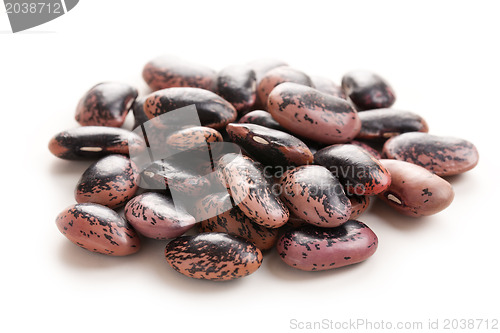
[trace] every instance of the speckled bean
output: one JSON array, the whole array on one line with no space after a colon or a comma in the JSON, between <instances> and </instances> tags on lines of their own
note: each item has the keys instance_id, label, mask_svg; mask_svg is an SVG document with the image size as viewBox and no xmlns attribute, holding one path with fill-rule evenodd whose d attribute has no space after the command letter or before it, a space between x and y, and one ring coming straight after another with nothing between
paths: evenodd
<instances>
[{"instance_id":1,"label":"speckled bean","mask_svg":"<svg viewBox=\"0 0 500 333\"><path fill-rule=\"evenodd\" d=\"M262 79L259 83L257 88L257 92L260 100L266 108L268 97L273 89L277 86L285 82L291 82L302 85L310 87L314 87L312 81L308 75L296 69L286 66L273 69L266 73Z\"/></svg>"},{"instance_id":2,"label":"speckled bean","mask_svg":"<svg viewBox=\"0 0 500 333\"><path fill-rule=\"evenodd\" d=\"M312 164L314 159L313 155L309 149L302 141L287 133L262 126L253 124L228 124L226 128L232 142L237 144L252 157L265 165L276 166L297 166L301 165Z\"/></svg>"},{"instance_id":3,"label":"speckled bean","mask_svg":"<svg viewBox=\"0 0 500 333\"><path fill-rule=\"evenodd\" d=\"M133 197L138 188L139 178L139 171L134 162L122 155L110 155L99 160L88 167L79 180L75 190L75 198L78 203L97 203L112 208L119 207Z\"/></svg>"},{"instance_id":4,"label":"speckled bean","mask_svg":"<svg viewBox=\"0 0 500 333\"><path fill-rule=\"evenodd\" d=\"M182 236L173 240L166 246L165 253L167 262L177 271L182 274L192 278L219 281L231 280L243 277L253 273L260 267L263 258L260 250L253 244L239 237L222 233L204 233L194 236Z\"/></svg>"},{"instance_id":5,"label":"speckled bean","mask_svg":"<svg viewBox=\"0 0 500 333\"><path fill-rule=\"evenodd\" d=\"M83 203L70 206L61 212L56 219L56 224L60 232L75 244L85 249L90 251L113 256L123 256L132 254L136 252L140 249L140 240L133 228L113 210L107 207L98 204L90 203Z\"/></svg>"},{"instance_id":6,"label":"speckled bean","mask_svg":"<svg viewBox=\"0 0 500 333\"><path fill-rule=\"evenodd\" d=\"M350 99L356 106L359 110L363 110L385 108L392 106L396 99L395 94L392 88L383 78L376 74L368 71L363 71L359 70L350 72L344 75L342 79L342 87Z\"/></svg>"},{"instance_id":7,"label":"speckled bean","mask_svg":"<svg viewBox=\"0 0 500 333\"><path fill-rule=\"evenodd\" d=\"M346 99L346 96L340 85L336 84L335 82L328 78L321 76L310 76L311 79L315 88L323 93L327 94L344 99Z\"/></svg>"},{"instance_id":8,"label":"speckled bean","mask_svg":"<svg viewBox=\"0 0 500 333\"><path fill-rule=\"evenodd\" d=\"M234 107L228 102L216 94L207 90L196 88L170 88L157 91L149 95L146 100L144 106L144 111L150 119L176 109L194 104L196 107L201 125L217 129L224 128L227 124L236 120L237 113Z\"/></svg>"},{"instance_id":9,"label":"speckled bean","mask_svg":"<svg viewBox=\"0 0 500 333\"><path fill-rule=\"evenodd\" d=\"M196 219L182 208L174 204L173 200L169 197L159 193L149 192L137 196L130 200L125 207L125 218L135 229L139 233L146 237L160 240L164 240L180 236L193 227L196 223Z\"/></svg>"},{"instance_id":10,"label":"speckled bean","mask_svg":"<svg viewBox=\"0 0 500 333\"><path fill-rule=\"evenodd\" d=\"M399 212L405 215L414 217L431 215L441 211L450 205L454 197L454 192L451 185L448 182L424 168L414 164L396 160L384 159L380 162L390 171L392 178L392 183L384 192L378 195L380 199Z\"/></svg>"},{"instance_id":11,"label":"speckled bean","mask_svg":"<svg viewBox=\"0 0 500 333\"><path fill-rule=\"evenodd\" d=\"M139 136L125 129L100 126L85 126L64 131L57 134L49 141L49 149L53 155L63 159L73 160L90 159L96 159L111 154L123 154L127 155L131 151L140 152L145 149L145 143Z\"/></svg>"},{"instance_id":12,"label":"speckled bean","mask_svg":"<svg viewBox=\"0 0 500 333\"><path fill-rule=\"evenodd\" d=\"M392 138L385 143L383 150L385 157L409 162L423 167L439 176L449 176L459 174L467 171L473 168L477 165L479 157L476 147L470 142L460 138L438 136L425 133L412 132L414 133L406 133Z\"/></svg>"},{"instance_id":13,"label":"speckled bean","mask_svg":"<svg viewBox=\"0 0 500 333\"><path fill-rule=\"evenodd\" d=\"M212 128L199 126L182 129L171 134L167 137L166 142L167 146L174 151L179 151L200 150L207 151L210 147L210 143L221 142L223 141L222 135L216 130Z\"/></svg>"},{"instance_id":14,"label":"speckled bean","mask_svg":"<svg viewBox=\"0 0 500 333\"><path fill-rule=\"evenodd\" d=\"M363 223L355 220L351 220L338 227L332 228L320 228L312 226L301 227L288 231L282 236L278 242L277 247L278 252L282 260L288 265L295 268L306 271L317 271L337 268L361 262L367 259L375 253L378 245L378 239L374 232Z\"/></svg>"},{"instance_id":15,"label":"speckled bean","mask_svg":"<svg viewBox=\"0 0 500 333\"><path fill-rule=\"evenodd\" d=\"M361 123L356 112L348 102L340 98L325 94L315 89L298 84L289 82L281 84L274 89L269 96L268 103L268 110L281 126L300 136L322 143L329 144L346 142L352 140L358 134L361 127Z\"/></svg>"},{"instance_id":16,"label":"speckled bean","mask_svg":"<svg viewBox=\"0 0 500 333\"><path fill-rule=\"evenodd\" d=\"M122 126L129 111L138 95L137 89L127 84L112 82L106 82L98 84L90 89L81 99L77 106L75 117L77 122L84 126L99 126L120 127Z\"/></svg>"},{"instance_id":17,"label":"speckled bean","mask_svg":"<svg viewBox=\"0 0 500 333\"><path fill-rule=\"evenodd\" d=\"M208 90L215 90L216 72L210 68L181 59L170 55L165 55L156 58L147 63L143 70L143 77L146 82L153 91L174 87L191 87L200 88Z\"/></svg>"},{"instance_id":18,"label":"speckled bean","mask_svg":"<svg viewBox=\"0 0 500 333\"><path fill-rule=\"evenodd\" d=\"M412 112L393 109L376 109L358 113L362 125L361 130L357 137L361 139L385 139L407 132L428 132L428 126L425 120L420 116Z\"/></svg>"},{"instance_id":19,"label":"speckled bean","mask_svg":"<svg viewBox=\"0 0 500 333\"><path fill-rule=\"evenodd\" d=\"M284 173L280 181L282 191L280 196L290 210L296 216L311 224L322 227L335 227L344 223L349 219L351 211L351 204L349 200L346 196L338 179L331 174L325 167L314 165L308 165L295 168Z\"/></svg>"},{"instance_id":20,"label":"speckled bean","mask_svg":"<svg viewBox=\"0 0 500 333\"><path fill-rule=\"evenodd\" d=\"M344 186L347 193L359 195L372 195L380 193L386 189L390 184L391 180L390 174L386 168L374 157L362 148L351 144L342 144L338 145L333 145L322 149L315 153L315 163L322 165L329 169L332 173L340 179Z\"/></svg>"},{"instance_id":21,"label":"speckled bean","mask_svg":"<svg viewBox=\"0 0 500 333\"><path fill-rule=\"evenodd\" d=\"M231 103L238 112L243 113L247 111L255 104L257 87L255 71L248 66L234 65L235 66L230 66L223 69L218 73L217 80L217 93L226 100Z\"/></svg>"},{"instance_id":22,"label":"speckled bean","mask_svg":"<svg viewBox=\"0 0 500 333\"><path fill-rule=\"evenodd\" d=\"M348 197L351 203L351 212L350 219L356 219L361 215L368 209L370 202L370 197L361 195L361 196L356 195L352 195Z\"/></svg>"},{"instance_id":23,"label":"speckled bean","mask_svg":"<svg viewBox=\"0 0 500 333\"><path fill-rule=\"evenodd\" d=\"M261 165L253 161L250 157L234 154L226 154L219 160L217 173L224 184L227 184L231 195L237 205L242 211L247 216L254 222L265 227L272 228L277 228L286 223L289 217L289 211L283 202L272 191L271 185L265 177Z\"/></svg>"},{"instance_id":24,"label":"speckled bean","mask_svg":"<svg viewBox=\"0 0 500 333\"><path fill-rule=\"evenodd\" d=\"M238 123L243 123L254 124L281 131L286 131L272 116L269 112L261 110L255 110L246 114L239 119Z\"/></svg>"},{"instance_id":25,"label":"speckled bean","mask_svg":"<svg viewBox=\"0 0 500 333\"><path fill-rule=\"evenodd\" d=\"M266 228L253 222L237 207L233 207L229 194L227 193L218 193L209 195L199 201L197 205L197 219L201 221L199 230L202 232L222 232L233 235L239 236L253 243L261 250L266 250L271 248L276 244L278 237L278 229L272 229ZM207 219L203 217L206 216L214 216Z\"/></svg>"}]
</instances>

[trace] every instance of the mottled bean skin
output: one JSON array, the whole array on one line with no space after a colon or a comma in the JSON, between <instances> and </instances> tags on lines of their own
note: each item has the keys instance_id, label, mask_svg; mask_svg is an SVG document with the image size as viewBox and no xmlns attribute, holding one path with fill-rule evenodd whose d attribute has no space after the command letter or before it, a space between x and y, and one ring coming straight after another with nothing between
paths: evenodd
<instances>
[{"instance_id":1,"label":"mottled bean skin","mask_svg":"<svg viewBox=\"0 0 500 333\"><path fill-rule=\"evenodd\" d=\"M179 151L198 150L208 151L210 147L209 143L222 142L223 140L222 136L217 130L207 127L199 126L191 127L177 131L168 136L166 140L166 144L175 151Z\"/></svg>"},{"instance_id":2,"label":"mottled bean skin","mask_svg":"<svg viewBox=\"0 0 500 333\"><path fill-rule=\"evenodd\" d=\"M119 207L133 197L138 188L139 178L139 171L135 164L129 159L121 155L111 155L103 158L92 164L83 174L78 182L75 191L75 198L78 203L97 203L112 208Z\"/></svg>"},{"instance_id":3,"label":"mottled bean skin","mask_svg":"<svg viewBox=\"0 0 500 333\"><path fill-rule=\"evenodd\" d=\"M425 133L415 133L406 133L392 138L384 144L383 153L385 157L409 162L423 167L439 176L449 176L459 174L467 171L475 167L478 163L479 155L475 146L470 142L459 138L438 136Z\"/></svg>"},{"instance_id":4,"label":"mottled bean skin","mask_svg":"<svg viewBox=\"0 0 500 333\"><path fill-rule=\"evenodd\" d=\"M279 85L285 82L291 82L302 85L310 87L314 87L313 83L308 75L300 71L287 66L279 67L269 71L265 75L259 83L257 88L257 92L260 100L266 108L269 95L274 88Z\"/></svg>"},{"instance_id":5,"label":"mottled bean skin","mask_svg":"<svg viewBox=\"0 0 500 333\"><path fill-rule=\"evenodd\" d=\"M350 219L356 219L361 215L368 209L370 202L370 197L368 196L362 196L352 195L348 197L351 203L351 212Z\"/></svg>"},{"instance_id":6,"label":"mottled bean skin","mask_svg":"<svg viewBox=\"0 0 500 333\"><path fill-rule=\"evenodd\" d=\"M139 233L146 237L160 240L164 240L180 236L193 227L196 223L195 218L180 207L175 205L171 198L162 194L153 192L149 192L137 196L130 200L125 207L125 218L135 229Z\"/></svg>"},{"instance_id":7,"label":"mottled bean skin","mask_svg":"<svg viewBox=\"0 0 500 333\"><path fill-rule=\"evenodd\" d=\"M200 88L213 91L215 90L216 72L210 68L183 60L174 56L165 55L156 58L147 63L143 70L143 77L150 88L154 91L167 88L178 87L191 87Z\"/></svg>"},{"instance_id":8,"label":"mottled bean skin","mask_svg":"<svg viewBox=\"0 0 500 333\"><path fill-rule=\"evenodd\" d=\"M60 232L68 238L73 243L85 249L90 251L113 256L124 256L132 254L136 252L140 249L140 240L133 228L114 211L107 207L98 204L90 203L84 203L70 206L61 212L56 219L56 224Z\"/></svg>"},{"instance_id":9,"label":"mottled bean skin","mask_svg":"<svg viewBox=\"0 0 500 333\"><path fill-rule=\"evenodd\" d=\"M355 145L364 149L369 153L375 157L377 159L381 159L382 157L381 153L379 153L379 151L367 144L367 143L355 140L354 140L350 142L350 144Z\"/></svg>"},{"instance_id":10,"label":"mottled bean skin","mask_svg":"<svg viewBox=\"0 0 500 333\"><path fill-rule=\"evenodd\" d=\"M64 131L57 134L50 140L49 145L50 152L57 157L70 160L96 159L111 154L122 154L127 155L131 151L140 152L145 149L145 143L139 136L127 130L118 128L99 126L85 126Z\"/></svg>"},{"instance_id":11,"label":"mottled bean skin","mask_svg":"<svg viewBox=\"0 0 500 333\"><path fill-rule=\"evenodd\" d=\"M145 114L144 109L144 105L147 96L141 96L143 97L138 97L134 102L132 109L134 117L134 129L140 126L149 120L148 116Z\"/></svg>"},{"instance_id":12,"label":"mottled bean skin","mask_svg":"<svg viewBox=\"0 0 500 333\"><path fill-rule=\"evenodd\" d=\"M201 125L217 129L224 128L227 124L236 120L237 113L234 107L228 102L221 97L210 91L197 88L170 88L157 91L148 96L144 105L144 111L150 119L179 108L195 104Z\"/></svg>"},{"instance_id":13,"label":"mottled bean skin","mask_svg":"<svg viewBox=\"0 0 500 333\"><path fill-rule=\"evenodd\" d=\"M289 212L284 203L272 192L271 185L265 177L262 166L246 156L231 154L226 154L219 160L217 172L224 185L226 184L234 201L244 214L250 218L253 222L268 228L277 228L286 223L289 217Z\"/></svg>"},{"instance_id":14,"label":"mottled bean skin","mask_svg":"<svg viewBox=\"0 0 500 333\"><path fill-rule=\"evenodd\" d=\"M301 227L287 232L282 236L278 242L277 247L278 252L282 260L288 265L295 268L306 271L317 271L337 268L361 262L367 259L375 253L378 245L378 239L374 232L363 223L355 220L351 220L338 227L332 228L320 228L312 226Z\"/></svg>"},{"instance_id":15,"label":"mottled bean skin","mask_svg":"<svg viewBox=\"0 0 500 333\"><path fill-rule=\"evenodd\" d=\"M298 135L321 143L330 144L347 142L355 138L361 128L361 124L357 113L347 101L321 92L315 89L298 84L286 82L281 84L274 89L269 96L268 103L268 109L273 117L281 126Z\"/></svg>"},{"instance_id":16,"label":"mottled bean skin","mask_svg":"<svg viewBox=\"0 0 500 333\"><path fill-rule=\"evenodd\" d=\"M255 104L257 87L255 71L247 66L243 66L233 65L235 66L230 66L223 69L218 73L217 80L217 93L226 100L231 103L238 112L243 113L249 110Z\"/></svg>"},{"instance_id":17,"label":"mottled bean skin","mask_svg":"<svg viewBox=\"0 0 500 333\"><path fill-rule=\"evenodd\" d=\"M254 244L261 250L267 250L271 248L276 244L278 237L278 229L269 229L252 222L239 208L232 205L229 194L227 193L218 193L209 195L199 201L197 205L197 219L201 221L199 230L202 232L222 232L241 237ZM207 219L206 216L214 216Z\"/></svg>"},{"instance_id":18,"label":"mottled bean skin","mask_svg":"<svg viewBox=\"0 0 500 333\"><path fill-rule=\"evenodd\" d=\"M426 216L438 213L450 205L454 197L454 192L451 185L446 181L438 176L419 166L411 163L395 160L384 159L380 162L390 171L392 178L392 184L387 190L377 196L390 206L402 214L413 217Z\"/></svg>"},{"instance_id":19,"label":"mottled bean skin","mask_svg":"<svg viewBox=\"0 0 500 333\"><path fill-rule=\"evenodd\" d=\"M275 68L280 67L287 66L289 65L285 62L281 60L269 58L263 58L261 59L256 59L247 63L248 66L253 69L256 75L257 82L260 82L265 75L266 73Z\"/></svg>"},{"instance_id":20,"label":"mottled bean skin","mask_svg":"<svg viewBox=\"0 0 500 333\"><path fill-rule=\"evenodd\" d=\"M112 82L106 82L98 84L90 89L80 100L76 109L75 118L77 122L84 126L99 126L120 127L122 126L129 111L138 95L137 89L127 84Z\"/></svg>"},{"instance_id":21,"label":"mottled bean skin","mask_svg":"<svg viewBox=\"0 0 500 333\"><path fill-rule=\"evenodd\" d=\"M243 123L254 124L281 131L286 131L286 129L281 126L272 116L269 112L261 110L255 110L246 114L239 119L238 123Z\"/></svg>"},{"instance_id":22,"label":"mottled bean skin","mask_svg":"<svg viewBox=\"0 0 500 333\"><path fill-rule=\"evenodd\" d=\"M192 168L187 168L185 163L181 163L180 165L169 159L156 161L147 166L141 174L141 177L148 186L154 189L170 189L179 193L183 193L187 195L192 195L202 193L206 191L210 188L210 181L197 172L194 167Z\"/></svg>"},{"instance_id":23,"label":"mottled bean skin","mask_svg":"<svg viewBox=\"0 0 500 333\"><path fill-rule=\"evenodd\" d=\"M281 198L292 212L298 217L303 219L309 223L321 227L335 227L344 223L349 219L351 211L351 204L344 192L339 180L335 177L325 167L314 165L315 166L301 166L285 172L280 180L281 190Z\"/></svg>"},{"instance_id":24,"label":"mottled bean skin","mask_svg":"<svg viewBox=\"0 0 500 333\"><path fill-rule=\"evenodd\" d=\"M226 128L232 142L237 144L256 160L266 165L275 166L297 166L301 165L312 164L314 159L313 155L305 144L294 136L284 132L253 124L228 124Z\"/></svg>"},{"instance_id":25,"label":"mottled bean skin","mask_svg":"<svg viewBox=\"0 0 500 333\"><path fill-rule=\"evenodd\" d=\"M328 78L321 76L310 76L311 79L315 88L323 93L331 95L339 98L346 99L346 96L340 85L337 84Z\"/></svg>"},{"instance_id":26,"label":"mottled bean skin","mask_svg":"<svg viewBox=\"0 0 500 333\"><path fill-rule=\"evenodd\" d=\"M248 275L256 271L261 265L263 257L261 251L253 244L239 237L222 233L205 233L194 236L184 236L174 239L166 246L165 253L167 262L177 271L182 274L192 278L216 281L223 281L237 279Z\"/></svg>"},{"instance_id":27,"label":"mottled bean skin","mask_svg":"<svg viewBox=\"0 0 500 333\"><path fill-rule=\"evenodd\" d=\"M358 110L363 110L384 108L388 108L393 105L396 99L395 94L392 88L383 78L376 74L368 71L353 71L344 75L342 79L342 87L343 89L351 100L356 106Z\"/></svg>"},{"instance_id":28,"label":"mottled bean skin","mask_svg":"<svg viewBox=\"0 0 500 333\"><path fill-rule=\"evenodd\" d=\"M364 195L372 195L380 193L390 186L391 180L390 173L377 159L362 148L351 144L343 144L341 145L333 145L322 149L315 153L315 163L322 165L329 169L332 173L340 179L349 194Z\"/></svg>"},{"instance_id":29,"label":"mottled bean skin","mask_svg":"<svg viewBox=\"0 0 500 333\"><path fill-rule=\"evenodd\" d=\"M428 126L425 120L417 114L407 111L392 109L376 109L358 113L362 125L361 130L357 137L360 139L386 139L407 132L428 132Z\"/></svg>"}]
</instances>

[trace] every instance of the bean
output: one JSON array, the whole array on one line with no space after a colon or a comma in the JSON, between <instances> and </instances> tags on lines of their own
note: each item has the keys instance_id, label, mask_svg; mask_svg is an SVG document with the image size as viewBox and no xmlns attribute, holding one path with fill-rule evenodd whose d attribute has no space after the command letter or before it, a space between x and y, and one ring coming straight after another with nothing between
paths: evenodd
<instances>
[{"instance_id":1,"label":"bean","mask_svg":"<svg viewBox=\"0 0 500 333\"><path fill-rule=\"evenodd\" d=\"M160 193L149 192L137 196L128 202L125 208L125 218L139 233L146 237L161 240L173 238L180 236L193 227L196 223L195 218L189 214L169 197Z\"/></svg>"},{"instance_id":2,"label":"bean","mask_svg":"<svg viewBox=\"0 0 500 333\"><path fill-rule=\"evenodd\" d=\"M223 69L218 73L217 80L217 93L226 100L231 103L238 112L243 113L247 112L255 104L256 98L256 75L254 70L247 66L240 66L234 65Z\"/></svg>"},{"instance_id":3,"label":"bean","mask_svg":"<svg viewBox=\"0 0 500 333\"><path fill-rule=\"evenodd\" d=\"M289 217L289 211L280 199L272 191L271 185L264 175L264 171L261 166L248 157L235 154L226 154L219 160L217 173L224 184L226 184L235 203L241 210L246 215L254 222L265 227L272 228L277 228L286 223Z\"/></svg>"},{"instance_id":4,"label":"bean","mask_svg":"<svg viewBox=\"0 0 500 333\"><path fill-rule=\"evenodd\" d=\"M390 185L391 181L390 172L374 157L365 150L355 145L349 144L342 144L340 145L333 145L322 149L314 154L315 163L322 165L329 169L333 174L339 178L345 187L347 193L359 195L372 195L380 193Z\"/></svg>"},{"instance_id":5,"label":"bean","mask_svg":"<svg viewBox=\"0 0 500 333\"><path fill-rule=\"evenodd\" d=\"M256 160L266 165L275 166L295 166L308 164L312 164L314 158L308 147L301 141L295 137L289 134L284 132L253 124L228 124L226 129L232 141L237 144Z\"/></svg>"},{"instance_id":6,"label":"bean","mask_svg":"<svg viewBox=\"0 0 500 333\"><path fill-rule=\"evenodd\" d=\"M283 201L294 214L296 216L311 224L322 227L335 227L344 223L349 219L351 211L351 204L349 200L346 196L338 179L331 174L327 169L321 166L301 166L285 172L280 181L282 190L281 197Z\"/></svg>"},{"instance_id":7,"label":"bean","mask_svg":"<svg viewBox=\"0 0 500 333\"><path fill-rule=\"evenodd\" d=\"M233 206L229 194L226 192L213 194L207 196L198 202L197 207L197 219L201 221L199 230L202 232L222 232L241 237L254 244L261 250L267 250L271 248L276 244L278 237L278 229L272 229L266 228L253 222L237 207Z\"/></svg>"},{"instance_id":8,"label":"bean","mask_svg":"<svg viewBox=\"0 0 500 333\"><path fill-rule=\"evenodd\" d=\"M147 63L143 70L143 78L151 89L155 91L167 88L178 87L189 87L200 88L213 91L215 90L216 72L207 67L197 64L169 55L165 55L156 58Z\"/></svg>"},{"instance_id":9,"label":"bean","mask_svg":"<svg viewBox=\"0 0 500 333\"><path fill-rule=\"evenodd\" d=\"M342 89L342 87L337 84L333 81L328 78L321 76L310 76L311 79L315 88L321 92L327 94L334 96L339 98L346 99L346 97L345 93Z\"/></svg>"},{"instance_id":10,"label":"bean","mask_svg":"<svg viewBox=\"0 0 500 333\"><path fill-rule=\"evenodd\" d=\"M330 144L347 142L355 138L361 127L361 123L356 112L348 102L344 100L321 92L315 89L298 84L289 82L281 84L274 89L269 96L268 103L268 110L276 121L285 128L298 135L321 143Z\"/></svg>"},{"instance_id":11,"label":"bean","mask_svg":"<svg viewBox=\"0 0 500 333\"><path fill-rule=\"evenodd\" d=\"M361 121L361 130L357 137L361 139L385 139L407 132L428 132L428 126L425 120L417 114L407 111L392 109L376 109L358 113Z\"/></svg>"},{"instance_id":12,"label":"bean","mask_svg":"<svg viewBox=\"0 0 500 333\"><path fill-rule=\"evenodd\" d=\"M147 96L141 96L143 97L138 97L134 102L132 109L134 117L134 129L140 126L149 120L149 117L145 114L144 109L144 104L146 100Z\"/></svg>"},{"instance_id":13,"label":"bean","mask_svg":"<svg viewBox=\"0 0 500 333\"><path fill-rule=\"evenodd\" d=\"M239 119L238 123L245 123L258 125L263 126L268 128L282 131L286 131L272 116L269 112L261 110L255 110L246 114Z\"/></svg>"},{"instance_id":14,"label":"bean","mask_svg":"<svg viewBox=\"0 0 500 333\"><path fill-rule=\"evenodd\" d=\"M137 252L140 248L140 240L133 228L113 210L107 207L93 203L84 203L82 204L76 204L68 207L59 214L56 220L56 224L60 232L72 242L77 245L89 251L114 256L126 256Z\"/></svg>"},{"instance_id":15,"label":"bean","mask_svg":"<svg viewBox=\"0 0 500 333\"><path fill-rule=\"evenodd\" d=\"M342 79L342 87L352 102L357 106L358 110L363 110L385 108L392 106L396 99L395 94L392 88L383 78L376 74L368 71L351 71L353 72L346 73Z\"/></svg>"},{"instance_id":16,"label":"bean","mask_svg":"<svg viewBox=\"0 0 500 333\"><path fill-rule=\"evenodd\" d=\"M127 84L112 82L107 82L98 84L91 88L80 100L76 109L75 118L77 122L84 126L99 126L120 127L122 126L129 111L138 95L137 89Z\"/></svg>"},{"instance_id":17,"label":"bean","mask_svg":"<svg viewBox=\"0 0 500 333\"><path fill-rule=\"evenodd\" d=\"M258 85L257 90L258 95L264 106L269 110L267 105L268 97L272 90L277 86L285 82L291 82L299 84L310 87L314 87L313 83L308 75L300 71L287 66L284 66L273 69L266 73Z\"/></svg>"},{"instance_id":18,"label":"bean","mask_svg":"<svg viewBox=\"0 0 500 333\"><path fill-rule=\"evenodd\" d=\"M382 193L378 195L380 199L399 212L405 215L414 217L432 215L441 211L450 205L454 197L454 192L451 185L448 182L424 168L417 165L402 161L394 160L384 159L380 162L391 172L392 181L391 185Z\"/></svg>"},{"instance_id":19,"label":"bean","mask_svg":"<svg viewBox=\"0 0 500 333\"><path fill-rule=\"evenodd\" d=\"M183 151L190 151L195 150L208 151L210 147L210 143L222 142L223 140L222 136L217 130L207 127L199 126L191 127L177 131L169 135L166 140L166 144L174 151L180 152Z\"/></svg>"},{"instance_id":20,"label":"bean","mask_svg":"<svg viewBox=\"0 0 500 333\"><path fill-rule=\"evenodd\" d=\"M192 278L219 281L231 280L243 277L253 273L260 267L263 258L260 250L253 244L239 237L222 233L204 233L194 236L182 236L173 240L166 246L165 253L167 262L177 271L182 274Z\"/></svg>"},{"instance_id":21,"label":"bean","mask_svg":"<svg viewBox=\"0 0 500 333\"><path fill-rule=\"evenodd\" d=\"M282 236L278 242L277 247L278 252L282 260L291 267L306 271L316 271L333 269L361 262L367 259L375 253L378 245L378 239L374 232L367 226L363 223L355 220L350 220L342 225L334 228L320 228L312 226L301 227L288 231Z\"/></svg>"},{"instance_id":22,"label":"bean","mask_svg":"<svg viewBox=\"0 0 500 333\"><path fill-rule=\"evenodd\" d=\"M252 68L256 74L257 83L258 82L260 82L265 75L266 73L275 68L280 67L287 66L289 65L285 62L281 60L269 58L260 58L262 59L258 59L248 62L247 65L251 68Z\"/></svg>"},{"instance_id":23,"label":"bean","mask_svg":"<svg viewBox=\"0 0 500 333\"><path fill-rule=\"evenodd\" d=\"M190 105L195 104L201 125L217 129L224 128L227 124L236 120L237 112L231 104L216 94L207 90L196 88L170 88L157 91L148 96L144 105L144 111L150 119L171 111ZM193 125L199 125L194 122Z\"/></svg>"},{"instance_id":24,"label":"bean","mask_svg":"<svg viewBox=\"0 0 500 333\"><path fill-rule=\"evenodd\" d=\"M85 126L64 131L57 134L50 140L49 145L50 152L57 157L70 160L93 159L99 158L111 154L122 154L126 155L131 152L142 152L145 148L145 143L139 136L127 130L118 128L99 126Z\"/></svg>"},{"instance_id":25,"label":"bean","mask_svg":"<svg viewBox=\"0 0 500 333\"><path fill-rule=\"evenodd\" d=\"M473 144L466 140L453 137L447 137L415 132L416 133L406 133L395 137L387 141L384 145L383 152L385 157L409 162L423 167L439 176L448 176L460 174L472 169L477 165L479 157L477 149Z\"/></svg>"},{"instance_id":26,"label":"bean","mask_svg":"<svg viewBox=\"0 0 500 333\"><path fill-rule=\"evenodd\" d=\"M351 203L351 212L350 219L356 219L361 215L368 209L370 202L370 197L361 195L361 196L356 195L352 195L348 197Z\"/></svg>"},{"instance_id":27,"label":"bean","mask_svg":"<svg viewBox=\"0 0 500 333\"><path fill-rule=\"evenodd\" d=\"M354 140L350 142L350 144L355 145L366 150L369 154L373 155L376 159L381 159L382 157L378 150L377 150L371 146L364 142Z\"/></svg>"},{"instance_id":28,"label":"bean","mask_svg":"<svg viewBox=\"0 0 500 333\"><path fill-rule=\"evenodd\" d=\"M121 155L110 155L99 160L88 167L79 180L75 190L75 198L78 203L96 203L113 208L119 207L133 197L138 188L139 176L139 171L134 163L129 159Z\"/></svg>"}]
</instances>

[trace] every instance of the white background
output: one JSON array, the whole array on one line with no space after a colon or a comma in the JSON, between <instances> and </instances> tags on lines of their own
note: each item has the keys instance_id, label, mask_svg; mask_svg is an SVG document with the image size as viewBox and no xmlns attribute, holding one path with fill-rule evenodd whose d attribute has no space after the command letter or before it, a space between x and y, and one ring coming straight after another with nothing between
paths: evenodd
<instances>
[{"instance_id":1,"label":"white background","mask_svg":"<svg viewBox=\"0 0 500 333\"><path fill-rule=\"evenodd\" d=\"M1 240L1 332L188 332L288 332L291 318L302 321L365 319L373 321L423 321L426 328L428 319L438 319L499 318L499 261L498 176L500 164L498 154L500 70L498 2L492 1L299 1L117 1L82 0L71 12L51 22L23 33L11 34L5 12L0 13L0 97L2 157ZM394 87L398 98L395 107L420 113L427 119L432 133L464 137L477 145L481 159L477 169L451 179L457 197L448 209L432 217L417 219L403 217L378 204L361 218L378 234L380 243L377 253L365 263L336 270L310 273L294 270L283 264L276 254L268 254L260 270L245 279L224 283L192 280L175 272L163 258L164 241L146 241L141 251L132 257L116 258L89 253L71 244L58 231L53 220L62 209L74 202L73 191L76 181L90 162L68 162L51 156L46 146L56 132L78 125L73 119L75 106L82 94L96 82L114 80L128 82L143 88L141 68L150 58L168 52L217 68L262 57L277 57L308 73L326 75L340 82L341 75L350 69L370 69L383 75Z\"/></svg>"}]
</instances>

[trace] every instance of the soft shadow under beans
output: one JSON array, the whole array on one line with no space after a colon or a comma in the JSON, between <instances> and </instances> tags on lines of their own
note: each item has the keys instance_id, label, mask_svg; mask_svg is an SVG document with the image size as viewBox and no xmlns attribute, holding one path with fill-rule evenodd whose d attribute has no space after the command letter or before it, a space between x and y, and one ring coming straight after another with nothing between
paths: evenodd
<instances>
[{"instance_id":1,"label":"soft shadow under beans","mask_svg":"<svg viewBox=\"0 0 500 333\"><path fill-rule=\"evenodd\" d=\"M59 159L54 161L49 168L50 174L58 176L65 175L70 175L72 174L76 176L75 182L92 163L96 161L92 160L73 161Z\"/></svg>"},{"instance_id":2,"label":"soft shadow under beans","mask_svg":"<svg viewBox=\"0 0 500 333\"><path fill-rule=\"evenodd\" d=\"M370 206L369 213L375 215L384 222L399 230L407 231L411 231L416 229L423 228L430 223L431 223L432 217L421 217L415 218L403 215L399 213L387 205L383 202L372 196L373 204ZM369 216L365 215L361 215L358 219L370 225ZM366 216L366 221L364 219Z\"/></svg>"},{"instance_id":3,"label":"soft shadow under beans","mask_svg":"<svg viewBox=\"0 0 500 333\"><path fill-rule=\"evenodd\" d=\"M273 251L267 254L264 258L264 265L267 265L264 268L268 269L271 273L280 279L291 281L306 281L314 279L331 279L334 275L345 274L348 270L353 270L363 264L363 263L356 264L342 267L330 270L320 271L304 271L296 269L287 265L281 260L277 251Z\"/></svg>"}]
</instances>

